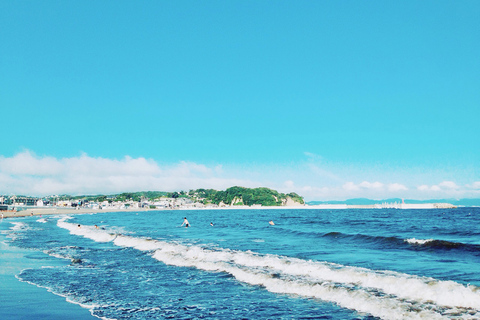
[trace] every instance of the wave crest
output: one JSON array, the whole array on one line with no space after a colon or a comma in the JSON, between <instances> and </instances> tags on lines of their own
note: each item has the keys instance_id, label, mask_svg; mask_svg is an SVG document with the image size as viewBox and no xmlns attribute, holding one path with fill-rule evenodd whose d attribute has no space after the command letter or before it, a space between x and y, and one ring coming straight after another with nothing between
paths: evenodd
<instances>
[{"instance_id":1,"label":"wave crest","mask_svg":"<svg viewBox=\"0 0 480 320\"><path fill-rule=\"evenodd\" d=\"M464 286L453 281L441 281L433 278L423 277L390 271L381 271L326 262L308 260L269 254L264 255L252 252L183 244L159 240L116 234L90 226L79 226L63 221L58 221L57 226L70 230L72 234L86 237L99 242L110 241L117 246L128 247L147 252L155 259L169 265L184 267L192 267L203 270L228 273L239 281L249 284L261 286L274 293L290 294L319 299L335 303L342 307L364 312L385 319L438 319L447 318L452 314L459 314L466 319L480 318L480 290L475 286Z\"/></svg>"}]
</instances>

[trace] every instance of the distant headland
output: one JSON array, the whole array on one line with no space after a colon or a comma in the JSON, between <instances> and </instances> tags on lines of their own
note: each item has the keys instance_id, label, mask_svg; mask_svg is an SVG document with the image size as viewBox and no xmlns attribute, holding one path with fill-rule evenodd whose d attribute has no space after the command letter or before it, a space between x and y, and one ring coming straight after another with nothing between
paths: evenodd
<instances>
[{"instance_id":1,"label":"distant headland","mask_svg":"<svg viewBox=\"0 0 480 320\"><path fill-rule=\"evenodd\" d=\"M300 206L305 205L304 198L293 192L286 194L265 187L249 188L235 186L221 191L210 189L200 189L176 192L149 191L135 192L107 195L82 195L78 196L64 195L53 195L40 198L25 196L0 196L0 209L21 210L27 207L49 207L97 209L136 209L140 208L153 209L172 209L219 208L232 207L236 208L245 207L277 207Z\"/></svg>"},{"instance_id":2,"label":"distant headland","mask_svg":"<svg viewBox=\"0 0 480 320\"><path fill-rule=\"evenodd\" d=\"M376 200L365 198L356 198L340 201L310 201L305 203L310 206L321 205L336 205L359 206L370 206L377 207L382 205L387 206L393 206L402 204L406 207L411 206L424 207L430 205L432 206L436 204L447 204L451 206L460 207L480 207L480 198L466 198L458 199L448 198L436 199L420 200L412 199L392 198Z\"/></svg>"}]
</instances>

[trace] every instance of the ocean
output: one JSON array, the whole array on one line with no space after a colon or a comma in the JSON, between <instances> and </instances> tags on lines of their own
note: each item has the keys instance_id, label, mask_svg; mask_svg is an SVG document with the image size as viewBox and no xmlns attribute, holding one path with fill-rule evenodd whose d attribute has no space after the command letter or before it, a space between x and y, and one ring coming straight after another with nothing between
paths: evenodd
<instances>
[{"instance_id":1,"label":"ocean","mask_svg":"<svg viewBox=\"0 0 480 320\"><path fill-rule=\"evenodd\" d=\"M127 212L101 212L85 214L4 219L0 224L1 240L4 245L28 252L15 263L24 266L16 272L16 281L40 289L46 294L60 296L64 304L74 305L100 319L480 319L480 208L419 210L373 209L323 210L307 209L175 210ZM184 217L188 217L191 227L181 227ZM15 311L9 310L10 318L15 320Z\"/></svg>"}]
</instances>

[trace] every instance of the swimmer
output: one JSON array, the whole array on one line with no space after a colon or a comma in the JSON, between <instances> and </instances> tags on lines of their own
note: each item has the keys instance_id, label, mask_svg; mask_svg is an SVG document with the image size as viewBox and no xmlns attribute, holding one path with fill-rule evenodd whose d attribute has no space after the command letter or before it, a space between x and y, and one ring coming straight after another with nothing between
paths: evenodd
<instances>
[{"instance_id":1,"label":"swimmer","mask_svg":"<svg viewBox=\"0 0 480 320\"><path fill-rule=\"evenodd\" d=\"M186 217L185 217L183 222L181 226L185 225L185 226L187 229L190 225Z\"/></svg>"},{"instance_id":2,"label":"swimmer","mask_svg":"<svg viewBox=\"0 0 480 320\"><path fill-rule=\"evenodd\" d=\"M212 221L210 224L210 226L214 226Z\"/></svg>"},{"instance_id":3,"label":"swimmer","mask_svg":"<svg viewBox=\"0 0 480 320\"><path fill-rule=\"evenodd\" d=\"M99 228L96 224L95 227L96 229L100 229Z\"/></svg>"},{"instance_id":4,"label":"swimmer","mask_svg":"<svg viewBox=\"0 0 480 320\"><path fill-rule=\"evenodd\" d=\"M78 228L81 228L81 226L82 225L78 224Z\"/></svg>"},{"instance_id":5,"label":"swimmer","mask_svg":"<svg viewBox=\"0 0 480 320\"><path fill-rule=\"evenodd\" d=\"M271 219L269 222L270 225L275 225L273 221Z\"/></svg>"}]
</instances>

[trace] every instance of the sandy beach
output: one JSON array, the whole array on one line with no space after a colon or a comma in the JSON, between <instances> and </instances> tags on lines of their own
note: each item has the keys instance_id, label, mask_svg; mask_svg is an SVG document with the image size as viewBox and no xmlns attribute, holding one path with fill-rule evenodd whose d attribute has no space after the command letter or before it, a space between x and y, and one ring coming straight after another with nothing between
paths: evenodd
<instances>
[{"instance_id":1,"label":"sandy beach","mask_svg":"<svg viewBox=\"0 0 480 320\"><path fill-rule=\"evenodd\" d=\"M36 208L19 211L0 211L4 218L10 218L32 216L52 215L59 214L83 214L90 213L113 212L130 212L147 211L153 209L137 209L115 209L99 210L83 208L79 209L72 208L50 207L40 207Z\"/></svg>"}]
</instances>

